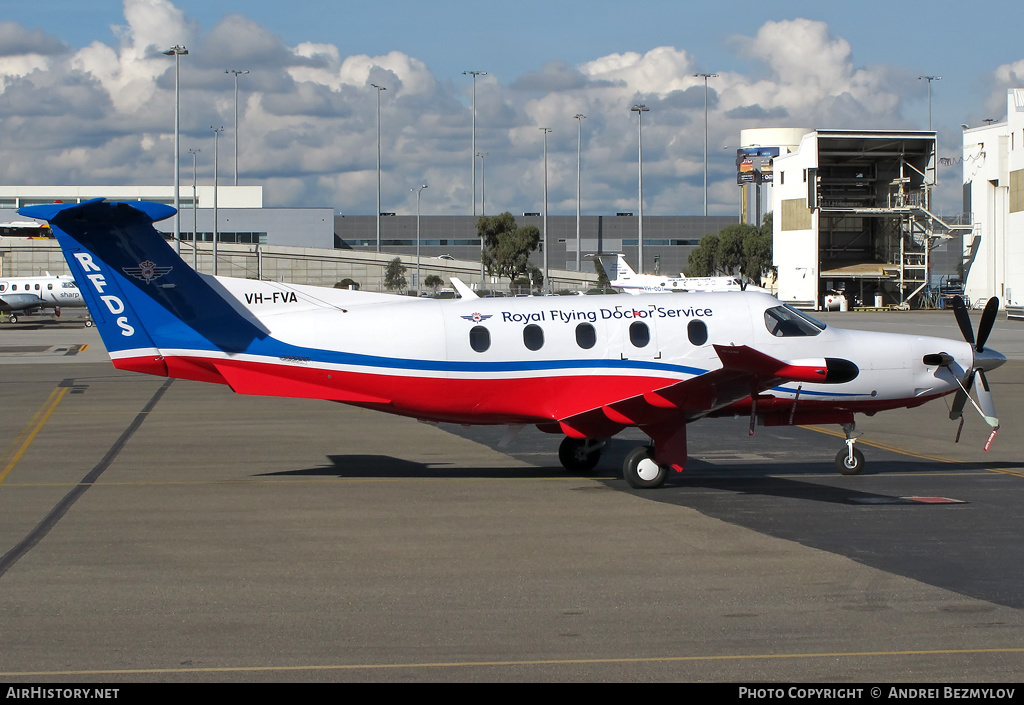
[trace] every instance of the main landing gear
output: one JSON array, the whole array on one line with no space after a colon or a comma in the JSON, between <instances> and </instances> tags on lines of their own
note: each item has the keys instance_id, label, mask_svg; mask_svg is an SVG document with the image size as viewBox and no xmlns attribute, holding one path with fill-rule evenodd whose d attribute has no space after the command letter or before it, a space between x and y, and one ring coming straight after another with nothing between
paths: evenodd
<instances>
[{"instance_id":1,"label":"main landing gear","mask_svg":"<svg viewBox=\"0 0 1024 705\"><path fill-rule=\"evenodd\" d=\"M655 454L653 446L641 446L632 450L625 459L623 469L623 476L627 483L635 489L648 489L660 487L666 480L669 468L664 465L660 465L655 459Z\"/></svg>"},{"instance_id":2,"label":"main landing gear","mask_svg":"<svg viewBox=\"0 0 1024 705\"><path fill-rule=\"evenodd\" d=\"M561 463L565 469L571 472L582 473L590 472L595 468L599 461L603 450L607 444L607 440L581 439L565 437L559 447L558 455Z\"/></svg>"}]
</instances>

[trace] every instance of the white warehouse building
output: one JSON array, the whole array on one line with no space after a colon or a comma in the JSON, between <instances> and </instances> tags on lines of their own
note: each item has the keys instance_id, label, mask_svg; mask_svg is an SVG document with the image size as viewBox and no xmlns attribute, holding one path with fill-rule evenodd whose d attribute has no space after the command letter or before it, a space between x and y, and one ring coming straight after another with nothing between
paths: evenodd
<instances>
[{"instance_id":1,"label":"white warehouse building","mask_svg":"<svg viewBox=\"0 0 1024 705\"><path fill-rule=\"evenodd\" d=\"M1004 122L963 130L963 176L965 209L972 213L975 229L964 242L965 293L976 303L991 296L998 296L1011 317L1024 317L1024 89L1012 89L1007 91L1007 116Z\"/></svg>"},{"instance_id":2,"label":"white warehouse building","mask_svg":"<svg viewBox=\"0 0 1024 705\"><path fill-rule=\"evenodd\" d=\"M960 239L963 228L950 218L940 218L931 211L930 192L935 183L936 139L934 131L857 130L801 130L783 134L781 130L743 130L742 141L757 140L763 148L774 138L779 149L772 165L773 246L779 300L801 308L819 309L825 296L840 291L855 305L928 306L937 279L954 275L960 260Z\"/></svg>"}]
</instances>

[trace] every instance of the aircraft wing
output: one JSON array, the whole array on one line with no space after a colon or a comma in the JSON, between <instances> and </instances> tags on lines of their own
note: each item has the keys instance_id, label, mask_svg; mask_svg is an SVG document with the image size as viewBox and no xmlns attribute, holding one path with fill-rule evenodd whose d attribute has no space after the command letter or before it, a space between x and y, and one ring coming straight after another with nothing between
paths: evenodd
<instances>
[{"instance_id":1,"label":"aircraft wing","mask_svg":"<svg viewBox=\"0 0 1024 705\"><path fill-rule=\"evenodd\" d=\"M848 361L824 358L791 363L782 361L746 346L732 346L714 345L723 366L703 374L637 395L612 402L559 420L560 430L568 436L578 438L606 438L629 426L646 426L671 421L685 422L722 408L785 382L837 383L851 379Z\"/></svg>"},{"instance_id":2,"label":"aircraft wing","mask_svg":"<svg viewBox=\"0 0 1024 705\"><path fill-rule=\"evenodd\" d=\"M29 293L8 293L0 297L0 306L3 310L10 311L18 311L39 306L43 306L46 302L35 294Z\"/></svg>"}]
</instances>

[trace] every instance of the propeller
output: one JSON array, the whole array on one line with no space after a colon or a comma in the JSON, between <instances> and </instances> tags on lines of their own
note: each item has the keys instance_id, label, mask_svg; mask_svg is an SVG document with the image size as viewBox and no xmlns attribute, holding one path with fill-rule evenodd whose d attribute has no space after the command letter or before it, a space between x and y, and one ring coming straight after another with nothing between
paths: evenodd
<instances>
[{"instance_id":1,"label":"propeller","mask_svg":"<svg viewBox=\"0 0 1024 705\"><path fill-rule=\"evenodd\" d=\"M989 299L983 311L976 336L973 329L968 311L962 299L958 296L953 299L954 314L964 339L974 348L972 366L963 380L953 375L959 385L949 415L951 420L960 420L956 436L958 443L963 425L963 410L968 399L992 430L985 447L988 450L999 428L999 421L996 414L989 383L985 374L985 363L997 359L990 356L984 356L986 343L994 324L998 312L999 300L995 297ZM969 396L976 376L980 380L976 393L978 401L976 402Z\"/></svg>"}]
</instances>

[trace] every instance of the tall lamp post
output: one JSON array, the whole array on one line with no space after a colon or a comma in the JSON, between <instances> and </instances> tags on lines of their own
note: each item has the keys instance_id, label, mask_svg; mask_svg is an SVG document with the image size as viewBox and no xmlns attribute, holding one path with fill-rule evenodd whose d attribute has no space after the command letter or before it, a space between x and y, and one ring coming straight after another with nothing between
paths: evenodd
<instances>
[{"instance_id":1,"label":"tall lamp post","mask_svg":"<svg viewBox=\"0 0 1024 705\"><path fill-rule=\"evenodd\" d=\"M471 147L472 183L473 215L475 221L476 213L476 101L476 78L479 76L485 76L488 72L480 71L464 71L462 75L467 75L472 76L473 81L472 104L472 142ZM484 245L484 239L481 235L480 242L480 257L481 265L480 274L481 288L484 288L485 273L483 261Z\"/></svg>"},{"instance_id":2,"label":"tall lamp post","mask_svg":"<svg viewBox=\"0 0 1024 705\"><path fill-rule=\"evenodd\" d=\"M218 221L218 185L219 163L219 134L224 131L224 126L218 128L211 126L215 133L215 152L214 175L213 216L212 250L213 254L213 273L215 277L218 273L218 242L219 238Z\"/></svg>"},{"instance_id":3,"label":"tall lamp post","mask_svg":"<svg viewBox=\"0 0 1024 705\"><path fill-rule=\"evenodd\" d=\"M586 116L579 113L573 116L578 122L578 139L577 162L576 204L576 271L581 272L581 155L582 133L582 121Z\"/></svg>"},{"instance_id":4,"label":"tall lamp post","mask_svg":"<svg viewBox=\"0 0 1024 705\"><path fill-rule=\"evenodd\" d=\"M233 185L238 186L238 76L249 74L249 70L225 70L225 73L229 73L234 74L234 178Z\"/></svg>"},{"instance_id":5,"label":"tall lamp post","mask_svg":"<svg viewBox=\"0 0 1024 705\"><path fill-rule=\"evenodd\" d=\"M376 128L377 134L377 197L376 220L376 252L380 254L381 248L381 141L380 102L380 94L387 88L376 84L369 84L376 89L377 97Z\"/></svg>"},{"instance_id":6,"label":"tall lamp post","mask_svg":"<svg viewBox=\"0 0 1024 705\"><path fill-rule=\"evenodd\" d=\"M174 235L176 250L180 255L180 217L177 212L180 208L180 190L179 186L180 174L180 132L179 128L180 120L180 85L179 81L180 75L180 56L189 54L187 48L182 45L175 45L162 54L175 57L175 111L174 134L174 207L176 211L174 219Z\"/></svg>"},{"instance_id":7,"label":"tall lamp post","mask_svg":"<svg viewBox=\"0 0 1024 705\"><path fill-rule=\"evenodd\" d=\"M704 81L704 182L704 217L708 215L708 78L718 77L718 74L699 73L693 75L696 77L702 77Z\"/></svg>"},{"instance_id":8,"label":"tall lamp post","mask_svg":"<svg viewBox=\"0 0 1024 705\"><path fill-rule=\"evenodd\" d=\"M638 113L638 199L639 203L638 232L638 273L644 273L643 242L643 181L642 158L642 113L650 110L643 104L635 104L630 111Z\"/></svg>"},{"instance_id":9,"label":"tall lamp post","mask_svg":"<svg viewBox=\"0 0 1024 705\"><path fill-rule=\"evenodd\" d=\"M425 183L417 189L409 189L417 191L417 216L416 225L417 235L416 258L416 283L415 287L417 299L419 297L421 284L420 275L420 243L421 239L420 232L420 209L421 195L423 190L429 188Z\"/></svg>"},{"instance_id":10,"label":"tall lamp post","mask_svg":"<svg viewBox=\"0 0 1024 705\"><path fill-rule=\"evenodd\" d=\"M479 152L475 155L481 160L481 215L486 217L486 179L485 158L490 154L485 152Z\"/></svg>"},{"instance_id":11,"label":"tall lamp post","mask_svg":"<svg viewBox=\"0 0 1024 705\"><path fill-rule=\"evenodd\" d=\"M928 123L928 128L930 132L932 129L932 82L936 80L941 80L942 76L919 76L917 80L926 80L928 83L928 114L929 118Z\"/></svg>"},{"instance_id":12,"label":"tall lamp post","mask_svg":"<svg viewBox=\"0 0 1024 705\"><path fill-rule=\"evenodd\" d=\"M197 224L198 216L197 183L197 155L201 150L197 148L188 150L193 157L193 178L192 182L194 223L193 224L193 269L198 272L197 257L198 244L197 235L198 228Z\"/></svg>"},{"instance_id":13,"label":"tall lamp post","mask_svg":"<svg viewBox=\"0 0 1024 705\"><path fill-rule=\"evenodd\" d=\"M543 134L543 167L544 171L543 180L543 233L542 237L543 259L543 278L542 291L549 291L550 287L548 279L549 273L549 267L548 263L549 257L547 220L548 218L548 194L547 135L552 132L552 128L539 128Z\"/></svg>"}]
</instances>

